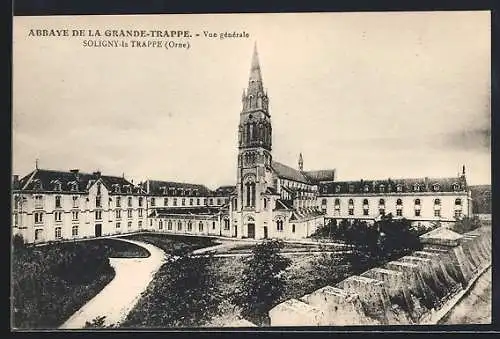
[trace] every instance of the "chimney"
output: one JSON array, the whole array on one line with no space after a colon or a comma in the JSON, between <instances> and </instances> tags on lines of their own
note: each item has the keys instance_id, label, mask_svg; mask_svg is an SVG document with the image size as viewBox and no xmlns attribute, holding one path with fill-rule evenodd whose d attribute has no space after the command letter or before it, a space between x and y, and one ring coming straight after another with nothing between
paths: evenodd
<instances>
[{"instance_id":1,"label":"chimney","mask_svg":"<svg viewBox=\"0 0 500 339\"><path fill-rule=\"evenodd\" d=\"M74 174L77 181L79 180L79 169L73 169L69 171Z\"/></svg>"},{"instance_id":2,"label":"chimney","mask_svg":"<svg viewBox=\"0 0 500 339\"><path fill-rule=\"evenodd\" d=\"M96 171L92 173L94 174L93 175L97 177L98 180L101 176L101 172L100 171Z\"/></svg>"}]
</instances>

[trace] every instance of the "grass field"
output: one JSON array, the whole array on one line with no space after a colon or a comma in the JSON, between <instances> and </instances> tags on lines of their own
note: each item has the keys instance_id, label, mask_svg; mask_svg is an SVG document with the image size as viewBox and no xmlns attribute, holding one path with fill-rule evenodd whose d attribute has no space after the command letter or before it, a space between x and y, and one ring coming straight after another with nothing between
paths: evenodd
<instances>
[{"instance_id":1,"label":"grass field","mask_svg":"<svg viewBox=\"0 0 500 339\"><path fill-rule=\"evenodd\" d=\"M106 286L113 278L115 273L109 262L109 257L146 257L150 255L148 251L139 246L118 240L106 239L99 239L79 242L57 243L39 247L25 247L15 248L12 255L12 327L22 329L51 329L59 327L62 323Z\"/></svg>"},{"instance_id":2,"label":"grass field","mask_svg":"<svg viewBox=\"0 0 500 339\"><path fill-rule=\"evenodd\" d=\"M136 234L124 237L127 239L146 242L163 249L167 254L178 255L187 251L191 251L197 249L216 245L220 243L212 238L203 237L187 236L153 233L143 233L141 234Z\"/></svg>"}]
</instances>

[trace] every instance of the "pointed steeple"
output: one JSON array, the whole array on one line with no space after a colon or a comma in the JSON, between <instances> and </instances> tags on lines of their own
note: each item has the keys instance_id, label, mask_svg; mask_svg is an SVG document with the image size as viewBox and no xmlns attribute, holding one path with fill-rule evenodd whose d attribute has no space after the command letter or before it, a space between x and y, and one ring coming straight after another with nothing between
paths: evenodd
<instances>
[{"instance_id":1,"label":"pointed steeple","mask_svg":"<svg viewBox=\"0 0 500 339\"><path fill-rule=\"evenodd\" d=\"M300 172L301 171L303 171L303 160L302 153L300 153L299 156L298 164Z\"/></svg>"},{"instance_id":2,"label":"pointed steeple","mask_svg":"<svg viewBox=\"0 0 500 339\"><path fill-rule=\"evenodd\" d=\"M256 42L255 41L251 65L249 80L248 93L254 95L260 92L263 93L263 87L261 70L259 60Z\"/></svg>"}]
</instances>

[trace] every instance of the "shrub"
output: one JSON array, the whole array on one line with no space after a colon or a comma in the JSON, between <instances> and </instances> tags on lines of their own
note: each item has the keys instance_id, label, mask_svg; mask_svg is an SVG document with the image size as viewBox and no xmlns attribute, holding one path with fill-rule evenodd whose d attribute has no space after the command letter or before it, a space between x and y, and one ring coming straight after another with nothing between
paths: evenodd
<instances>
[{"instance_id":1,"label":"shrub","mask_svg":"<svg viewBox=\"0 0 500 339\"><path fill-rule=\"evenodd\" d=\"M478 228L481 226L481 222L477 216L475 216L471 218L469 217L465 217L461 219L456 221L450 228L452 230L460 234L466 233Z\"/></svg>"}]
</instances>

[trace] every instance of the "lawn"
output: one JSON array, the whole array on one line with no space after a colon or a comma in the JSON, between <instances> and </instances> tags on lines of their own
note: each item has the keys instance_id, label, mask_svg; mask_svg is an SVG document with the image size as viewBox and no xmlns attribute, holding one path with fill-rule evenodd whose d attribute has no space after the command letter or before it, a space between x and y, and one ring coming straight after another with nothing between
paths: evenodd
<instances>
[{"instance_id":1,"label":"lawn","mask_svg":"<svg viewBox=\"0 0 500 339\"><path fill-rule=\"evenodd\" d=\"M338 246L328 245L310 244L290 243L284 243L284 247L281 251L282 253L293 252L311 252L330 251L334 251L342 249ZM227 249L223 248L215 252L217 253L251 253L252 249L254 248L255 244L241 244L235 243L234 246Z\"/></svg>"},{"instance_id":2,"label":"lawn","mask_svg":"<svg viewBox=\"0 0 500 339\"><path fill-rule=\"evenodd\" d=\"M185 236L156 233L143 233L141 234L134 234L123 238L127 239L146 242L163 249L167 254L177 255L198 249L216 245L220 243L213 239L205 237Z\"/></svg>"},{"instance_id":3,"label":"lawn","mask_svg":"<svg viewBox=\"0 0 500 339\"><path fill-rule=\"evenodd\" d=\"M106 239L98 239L88 241L61 243L56 243L40 247L26 246L16 246L12 254L12 327L19 329L53 329L58 327L75 312L106 286L114 277L115 273L109 262L109 257L146 257L150 255L148 251L136 245L116 240Z\"/></svg>"}]
</instances>

